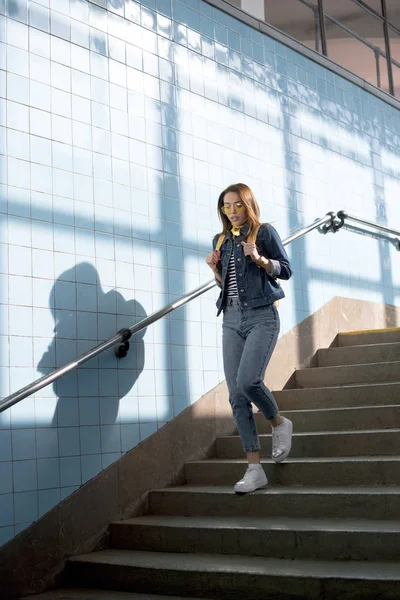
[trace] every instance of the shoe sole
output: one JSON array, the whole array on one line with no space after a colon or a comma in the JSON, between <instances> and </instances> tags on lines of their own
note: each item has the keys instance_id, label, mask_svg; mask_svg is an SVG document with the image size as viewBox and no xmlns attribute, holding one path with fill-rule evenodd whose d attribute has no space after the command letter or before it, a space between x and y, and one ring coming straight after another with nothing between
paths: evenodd
<instances>
[{"instance_id":1,"label":"shoe sole","mask_svg":"<svg viewBox=\"0 0 400 600\"><path fill-rule=\"evenodd\" d=\"M240 495L250 493L255 491L259 489L263 489L269 486L267 481L266 483L251 489L247 490L236 490L234 486L234 491L235 493Z\"/></svg>"},{"instance_id":2,"label":"shoe sole","mask_svg":"<svg viewBox=\"0 0 400 600\"><path fill-rule=\"evenodd\" d=\"M291 433L290 446L287 452L286 452L282 455L276 459L272 457L272 461L273 459L276 464L282 463L289 455L291 450L292 442L293 428L293 424L291 421Z\"/></svg>"}]
</instances>

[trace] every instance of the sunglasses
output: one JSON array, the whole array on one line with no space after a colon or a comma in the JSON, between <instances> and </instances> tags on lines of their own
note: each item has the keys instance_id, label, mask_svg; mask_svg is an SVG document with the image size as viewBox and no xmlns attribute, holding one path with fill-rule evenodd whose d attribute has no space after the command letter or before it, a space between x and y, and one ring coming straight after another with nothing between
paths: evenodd
<instances>
[{"instance_id":1,"label":"sunglasses","mask_svg":"<svg viewBox=\"0 0 400 600\"><path fill-rule=\"evenodd\" d=\"M232 213L232 212L239 213L245 208L243 203L237 203L233 205L225 205L221 207L221 211L226 215L228 215Z\"/></svg>"}]
</instances>

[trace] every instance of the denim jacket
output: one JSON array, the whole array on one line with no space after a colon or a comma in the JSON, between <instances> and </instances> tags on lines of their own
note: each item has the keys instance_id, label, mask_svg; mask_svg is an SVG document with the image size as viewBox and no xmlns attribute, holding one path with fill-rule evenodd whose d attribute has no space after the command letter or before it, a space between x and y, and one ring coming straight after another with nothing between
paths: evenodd
<instances>
[{"instance_id":1,"label":"denim jacket","mask_svg":"<svg viewBox=\"0 0 400 600\"><path fill-rule=\"evenodd\" d=\"M222 284L217 282L222 291L216 303L219 315L223 308L226 278L228 269L228 265L232 250L232 244L234 253L239 301L244 308L255 308L271 304L285 296L284 292L277 279L287 280L291 277L292 273L288 257L277 232L272 225L264 223L261 226L257 235L256 244L259 253L270 260L272 267L272 273L268 273L265 269L257 266L249 256L245 256L241 242L247 239L248 225L242 227L240 236L234 237L228 232L220 249L221 255L221 260L218 265L218 269L222 277ZM213 249L215 249L219 237L218 233L213 240Z\"/></svg>"}]
</instances>

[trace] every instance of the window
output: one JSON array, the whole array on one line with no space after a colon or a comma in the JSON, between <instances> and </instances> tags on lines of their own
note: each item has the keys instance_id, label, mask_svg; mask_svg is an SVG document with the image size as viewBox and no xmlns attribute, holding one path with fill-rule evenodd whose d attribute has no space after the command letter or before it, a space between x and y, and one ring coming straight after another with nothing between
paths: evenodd
<instances>
[{"instance_id":1,"label":"window","mask_svg":"<svg viewBox=\"0 0 400 600\"><path fill-rule=\"evenodd\" d=\"M350 0L325 0L324 5L326 10L325 21L325 26L327 45L327 53L329 58L376 86L389 92L389 85L387 63L385 51L385 44L383 20L374 16L368 11Z\"/></svg>"},{"instance_id":2,"label":"window","mask_svg":"<svg viewBox=\"0 0 400 600\"><path fill-rule=\"evenodd\" d=\"M318 5L317 0L282 0L273 2L265 1L265 21L280 30L314 50L321 52L321 38Z\"/></svg>"}]
</instances>

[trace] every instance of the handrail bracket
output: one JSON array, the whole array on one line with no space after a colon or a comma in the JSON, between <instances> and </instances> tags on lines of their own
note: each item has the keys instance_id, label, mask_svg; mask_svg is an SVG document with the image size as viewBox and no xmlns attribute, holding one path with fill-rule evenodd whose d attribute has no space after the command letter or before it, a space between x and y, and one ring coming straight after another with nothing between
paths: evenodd
<instances>
[{"instance_id":1,"label":"handrail bracket","mask_svg":"<svg viewBox=\"0 0 400 600\"><path fill-rule=\"evenodd\" d=\"M130 344L129 340L132 336L132 331L128 328L123 328L116 333L122 335L122 341L116 345L114 351L117 358L121 359L126 357L128 353L130 348Z\"/></svg>"}]
</instances>

